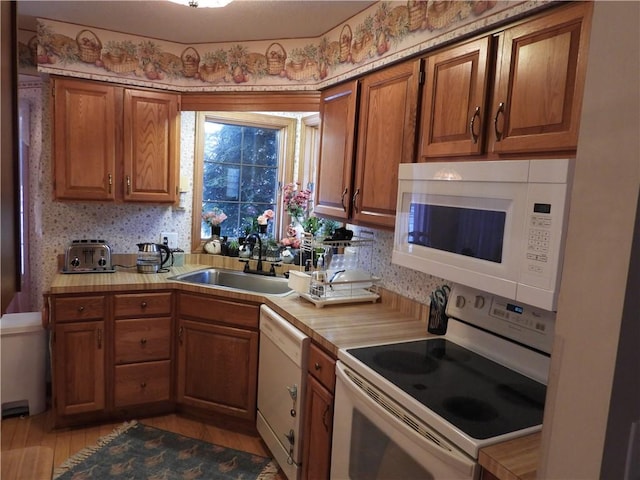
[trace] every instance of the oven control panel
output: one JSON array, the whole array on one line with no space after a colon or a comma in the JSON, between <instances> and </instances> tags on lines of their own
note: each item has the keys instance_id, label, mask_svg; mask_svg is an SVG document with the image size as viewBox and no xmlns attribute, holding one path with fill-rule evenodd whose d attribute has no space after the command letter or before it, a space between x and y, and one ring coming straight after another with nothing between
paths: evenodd
<instances>
[{"instance_id":1,"label":"oven control panel","mask_svg":"<svg viewBox=\"0 0 640 480\"><path fill-rule=\"evenodd\" d=\"M465 286L455 285L452 289L447 307L447 315L517 342L543 352L550 353L552 346L555 322L555 313L491 294Z\"/></svg>"}]
</instances>

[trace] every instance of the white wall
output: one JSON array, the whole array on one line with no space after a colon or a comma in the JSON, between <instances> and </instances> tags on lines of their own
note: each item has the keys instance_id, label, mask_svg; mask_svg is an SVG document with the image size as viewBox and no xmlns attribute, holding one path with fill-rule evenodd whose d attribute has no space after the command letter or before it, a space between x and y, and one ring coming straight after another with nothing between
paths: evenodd
<instances>
[{"instance_id":1,"label":"white wall","mask_svg":"<svg viewBox=\"0 0 640 480\"><path fill-rule=\"evenodd\" d=\"M564 480L599 479L625 295L640 181L640 147L638 137L640 130L640 41L639 32L640 2L595 2L586 82L566 253L556 326L556 334L543 428L542 458L538 478ZM639 365L628 365L637 371Z\"/></svg>"}]
</instances>

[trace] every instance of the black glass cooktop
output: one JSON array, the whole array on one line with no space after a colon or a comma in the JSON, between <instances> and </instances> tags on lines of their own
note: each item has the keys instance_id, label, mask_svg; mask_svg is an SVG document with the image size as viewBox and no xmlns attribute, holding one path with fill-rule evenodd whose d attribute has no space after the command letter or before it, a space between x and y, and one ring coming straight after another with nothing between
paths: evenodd
<instances>
[{"instance_id":1,"label":"black glass cooktop","mask_svg":"<svg viewBox=\"0 0 640 480\"><path fill-rule=\"evenodd\" d=\"M546 388L544 385L443 338L430 339L396 344L348 349L348 353L353 356L471 437L478 439L485 439L542 424Z\"/></svg>"}]
</instances>

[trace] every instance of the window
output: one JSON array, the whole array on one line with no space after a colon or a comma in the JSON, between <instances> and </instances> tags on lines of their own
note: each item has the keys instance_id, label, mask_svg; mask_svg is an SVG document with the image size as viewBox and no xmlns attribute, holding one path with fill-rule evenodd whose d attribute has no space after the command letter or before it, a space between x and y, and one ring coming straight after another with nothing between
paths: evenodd
<instances>
[{"instance_id":1,"label":"window","mask_svg":"<svg viewBox=\"0 0 640 480\"><path fill-rule=\"evenodd\" d=\"M219 208L228 216L221 226L221 235L231 237L243 236L245 227L250 227L253 220L267 209L275 210L275 219L270 222L268 234L279 239L283 224L287 224L290 219L283 219L283 212L280 200L281 185L294 181L296 171L309 171L309 166L298 167L298 158L305 164L316 161L318 155L303 152L296 155L296 126L303 123L304 114L276 114L199 112L197 117L196 128L196 154L194 174L193 245L194 250L199 250L204 240L210 237L210 228L201 220L201 212ZM305 141L302 150L308 149L305 145L314 143ZM304 124L303 129L308 130L308 126Z\"/></svg>"}]
</instances>

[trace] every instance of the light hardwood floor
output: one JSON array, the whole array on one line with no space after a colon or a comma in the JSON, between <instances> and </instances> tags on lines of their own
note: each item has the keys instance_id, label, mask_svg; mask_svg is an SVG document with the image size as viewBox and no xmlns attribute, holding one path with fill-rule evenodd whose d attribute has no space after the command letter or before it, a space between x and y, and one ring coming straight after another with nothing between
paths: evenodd
<instances>
[{"instance_id":1,"label":"light hardwood floor","mask_svg":"<svg viewBox=\"0 0 640 480\"><path fill-rule=\"evenodd\" d=\"M0 424L1 451L32 446L43 446L52 448L54 452L54 467L58 466L69 457L84 448L95 444L98 438L108 434L122 422L109 423L85 428L77 428L53 429L53 416L50 409L45 412L32 416L3 419ZM263 456L271 456L260 437L227 430L175 414L170 414L150 418L138 419L141 423L219 445L245 451ZM281 471L278 476L278 480L286 480Z\"/></svg>"}]
</instances>

